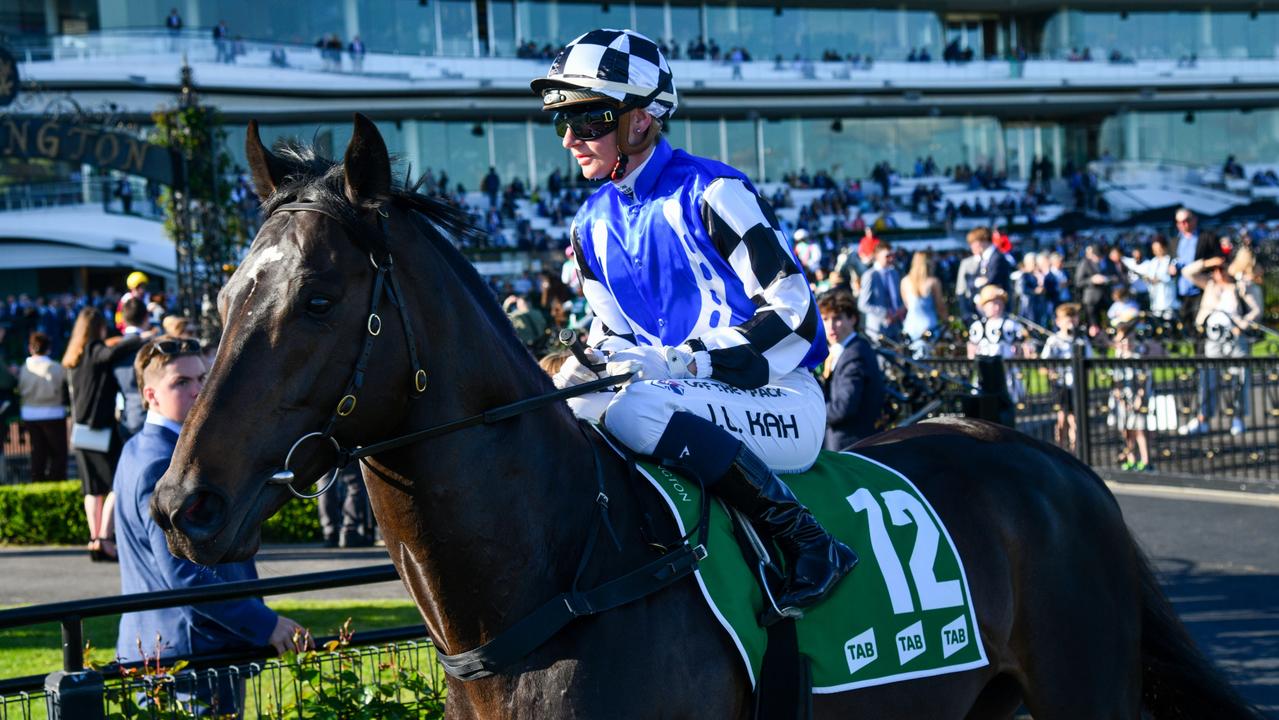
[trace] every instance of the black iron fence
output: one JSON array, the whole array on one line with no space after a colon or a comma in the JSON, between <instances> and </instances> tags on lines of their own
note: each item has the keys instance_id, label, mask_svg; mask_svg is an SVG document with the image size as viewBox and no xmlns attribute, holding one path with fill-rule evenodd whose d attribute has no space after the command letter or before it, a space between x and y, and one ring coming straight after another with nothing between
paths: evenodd
<instances>
[{"instance_id":1,"label":"black iron fence","mask_svg":"<svg viewBox=\"0 0 1279 720\"><path fill-rule=\"evenodd\" d=\"M1133 359L1079 358L1072 361L1022 359L1004 360L1006 401L1017 430L1067 449L1104 474L1122 473L1131 480L1145 475L1176 476L1189 481L1238 489L1279 490L1279 358L1162 357ZM929 359L913 365L917 372L943 379L942 404L927 415L963 414L972 394L983 384L974 361L957 359Z\"/></svg>"},{"instance_id":2,"label":"black iron fence","mask_svg":"<svg viewBox=\"0 0 1279 720\"><path fill-rule=\"evenodd\" d=\"M81 624L84 618L241 598L353 586L398 579L393 565L231 583L203 587L30 606L0 611L0 630L54 622L62 628L63 668L50 674L0 680L0 719L95 720L108 717L177 718L242 716L268 718L355 717L439 717L443 706L443 679L431 645L421 625L314 639L318 652L292 654L276 659L274 649L264 647L178 658L150 659L144 663L95 665L86 662Z\"/></svg>"}]
</instances>

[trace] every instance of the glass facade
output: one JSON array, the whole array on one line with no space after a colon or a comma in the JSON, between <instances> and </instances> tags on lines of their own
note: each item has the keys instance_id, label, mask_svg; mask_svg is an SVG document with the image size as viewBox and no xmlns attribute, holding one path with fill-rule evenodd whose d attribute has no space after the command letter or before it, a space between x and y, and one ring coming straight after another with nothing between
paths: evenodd
<instances>
[{"instance_id":1,"label":"glass facade","mask_svg":"<svg viewBox=\"0 0 1279 720\"><path fill-rule=\"evenodd\" d=\"M187 28L209 28L224 20L233 37L306 45L314 44L320 38L335 34L345 43L360 35L369 51L419 55L474 55L477 49L475 3L470 0L433 0L426 4L413 0L380 0L374 3L355 0L296 0L286 3L239 0L130 0L126 2L108 2L104 0L98 4L102 30L149 28L161 26L171 7L177 7Z\"/></svg>"},{"instance_id":2,"label":"glass facade","mask_svg":"<svg viewBox=\"0 0 1279 720\"><path fill-rule=\"evenodd\" d=\"M308 46L334 33L345 43L360 34L369 51L419 55L469 56L474 54L513 57L520 42L557 47L588 30L599 27L628 27L680 47L679 57L685 55L691 42L701 39L713 40L726 52L737 45L746 49L755 60L801 56L816 60L824 51L872 56L877 59L904 59L913 48L927 47L939 58L945 35L937 13L924 10L805 7L791 4L745 5L729 2L687 4L648 1L610 2L566 0L388 0L297 0L287 3L255 2L248 0L99 0L88 30L154 29L161 27L170 7L177 7L188 29L209 28L225 20L232 36ZM5 27L34 31L46 12L38 0L15 0L17 9L0 12ZM47 0L63 4L79 2L94 4L94 0Z\"/></svg>"},{"instance_id":3,"label":"glass facade","mask_svg":"<svg viewBox=\"0 0 1279 720\"><path fill-rule=\"evenodd\" d=\"M828 49L842 56L869 54L877 59L904 59L914 47L928 47L935 58L941 56L941 26L936 14L928 11L834 8L816 8L787 5L767 6L745 6L729 3L706 6L706 27L708 40L713 39L725 50L738 45L747 49L754 59L807 57L815 60Z\"/></svg>"},{"instance_id":4,"label":"glass facade","mask_svg":"<svg viewBox=\"0 0 1279 720\"><path fill-rule=\"evenodd\" d=\"M836 177L867 177L875 164L886 160L901 171L909 172L916 158L931 155L942 169L961 163L975 165L990 162L1001 168L1006 158L1005 143L1016 143L1016 135L1007 135L994 118L937 118L817 120L793 118L781 120L676 120L671 123L666 137L673 146L733 165L757 182L776 181L789 172L826 170ZM447 173L453 188L460 184L470 191L478 190L480 181L491 165L505 182L517 177L540 186L555 167L572 174L577 169L548 122L538 121L446 121L426 120L382 121L378 124L392 153L398 158L400 173L409 162L416 176L428 170ZM312 125L291 124L262 126L262 140L270 146L278 138L291 137L315 144L319 152L329 157L341 156L350 137L349 123ZM243 166L244 127L228 128L228 148L238 165ZM1040 142L1051 153L1053 129L1047 129ZM1021 147L1037 148L1033 139Z\"/></svg>"},{"instance_id":5,"label":"glass facade","mask_svg":"<svg viewBox=\"0 0 1279 720\"><path fill-rule=\"evenodd\" d=\"M1104 121L1101 129L1100 140L1102 148L1110 150L1115 157L1132 160L1159 160L1201 165L1220 166L1228 155L1234 155L1240 163L1273 163L1279 155L1279 109L1247 111L1156 112L1122 113Z\"/></svg>"},{"instance_id":6,"label":"glass facade","mask_svg":"<svg viewBox=\"0 0 1279 720\"><path fill-rule=\"evenodd\" d=\"M766 176L771 180L779 179L783 174L806 169L810 172L823 169L838 177L868 177L875 163L885 161L902 171L910 171L916 158L932 156L942 169L962 163L976 165L990 162L1001 168L1004 162L1004 147L999 122L993 118L969 117L960 118L938 118L846 119L833 120L794 119L778 121L764 121L762 128Z\"/></svg>"},{"instance_id":7,"label":"glass facade","mask_svg":"<svg viewBox=\"0 0 1279 720\"><path fill-rule=\"evenodd\" d=\"M487 55L513 57L520 42L556 47L595 27L631 28L679 47L682 58L693 40L714 40L725 52L740 45L756 60L802 57L816 60L825 53L869 55L878 60L903 60L913 49L926 48L937 61L947 41L958 40L960 47L973 49L977 58L1001 56L1014 45L1029 45L1032 53L1056 58L1087 47L1099 61L1114 51L1132 59L1196 57L1203 59L1276 58L1279 45L1279 12L1272 9L1216 11L1210 1L1188 9L1100 11L1074 8L1068 1L1050 15L1020 10L1016 2L982 11L965 10L962 3L935 3L934 9L908 9L905 4L881 2L877 8L849 2L842 7L816 3L746 3L730 0L689 3L685 0L628 0L621 2L562 0L295 0L287 3L247 0L8 0L0 3L0 33L17 38L98 30L159 29L172 6L180 11L187 29L205 31L225 19L232 37L306 45L335 33L345 43L360 34L370 52L458 56Z\"/></svg>"},{"instance_id":8,"label":"glass facade","mask_svg":"<svg viewBox=\"0 0 1279 720\"><path fill-rule=\"evenodd\" d=\"M1197 12L1101 12L1066 10L1054 14L1047 22L1043 37L1044 55L1063 58L1073 49L1090 48L1094 58L1103 59L1116 50L1130 58L1180 58L1194 55L1202 59L1274 58L1279 37L1279 12L1217 12L1205 9Z\"/></svg>"}]
</instances>

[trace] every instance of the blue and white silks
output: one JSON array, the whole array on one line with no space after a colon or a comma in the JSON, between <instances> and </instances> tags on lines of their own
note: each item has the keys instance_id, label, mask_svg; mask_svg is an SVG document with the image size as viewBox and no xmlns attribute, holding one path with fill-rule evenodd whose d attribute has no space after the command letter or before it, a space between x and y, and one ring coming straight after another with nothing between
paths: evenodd
<instances>
[{"instance_id":1,"label":"blue and white silks","mask_svg":"<svg viewBox=\"0 0 1279 720\"><path fill-rule=\"evenodd\" d=\"M602 418L612 434L637 453L652 455L674 412L692 412L735 435L776 472L802 472L815 461L825 432L825 406L821 389L809 371L827 357L824 332L811 290L772 211L743 174L729 166L673 149L661 139L650 156L620 183L607 183L584 203L573 224L572 239L585 296L595 315L588 344L611 353L634 345L677 346L691 353L697 365L697 378L633 382L616 394L598 393L569 401L580 417Z\"/></svg>"},{"instance_id":2,"label":"blue and white silks","mask_svg":"<svg viewBox=\"0 0 1279 720\"><path fill-rule=\"evenodd\" d=\"M740 388L756 388L773 382L795 369L817 367L827 354L822 325L810 288L770 207L744 175L728 165L675 150L662 138L649 158L622 184L606 183L582 206L573 223L572 238L586 298L596 316L589 344L611 351L637 344L686 346L697 356L706 351L710 360L709 377ZM708 377L701 361L698 375Z\"/></svg>"}]
</instances>

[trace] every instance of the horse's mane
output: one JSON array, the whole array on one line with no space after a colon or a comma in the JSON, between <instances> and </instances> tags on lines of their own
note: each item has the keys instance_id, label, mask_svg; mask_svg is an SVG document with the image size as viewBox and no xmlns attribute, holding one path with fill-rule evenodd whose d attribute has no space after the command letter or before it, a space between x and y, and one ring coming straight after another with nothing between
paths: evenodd
<instances>
[{"instance_id":1,"label":"horse's mane","mask_svg":"<svg viewBox=\"0 0 1279 720\"><path fill-rule=\"evenodd\" d=\"M532 357L515 334L509 318L499 305L494 294L470 262L463 256L454 243L478 240L482 235L465 210L419 192L425 176L413 183L407 172L402 180L393 180L388 199L391 205L410 211L420 233L431 243L438 255L449 267L500 338L505 340L521 354ZM262 217L267 217L282 205L290 202L303 201L320 206L325 212L337 216L347 227L359 227L366 222L345 196L343 163L318 155L312 146L293 140L281 140L274 147L273 152L288 168L287 174L276 190L262 205ZM386 247L367 247L375 235L352 237L366 251L388 251Z\"/></svg>"}]
</instances>

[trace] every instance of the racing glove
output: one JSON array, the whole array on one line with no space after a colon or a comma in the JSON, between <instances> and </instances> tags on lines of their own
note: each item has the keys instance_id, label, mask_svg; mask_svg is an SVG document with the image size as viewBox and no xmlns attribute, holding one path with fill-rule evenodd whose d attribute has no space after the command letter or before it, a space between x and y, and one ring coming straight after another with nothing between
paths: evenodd
<instances>
[{"instance_id":1,"label":"racing glove","mask_svg":"<svg viewBox=\"0 0 1279 720\"><path fill-rule=\"evenodd\" d=\"M597 379L601 376L583 364L573 355L566 359L561 368L552 378L554 384L557 389L562 389L582 384ZM593 364L605 362L605 356L595 348L587 347L584 353L589 361Z\"/></svg>"},{"instance_id":2,"label":"racing glove","mask_svg":"<svg viewBox=\"0 0 1279 720\"><path fill-rule=\"evenodd\" d=\"M688 367L694 360L694 354L680 347L668 346L637 346L611 354L608 359L607 372L611 375L633 373L631 381L638 381L687 378L692 377Z\"/></svg>"}]
</instances>

